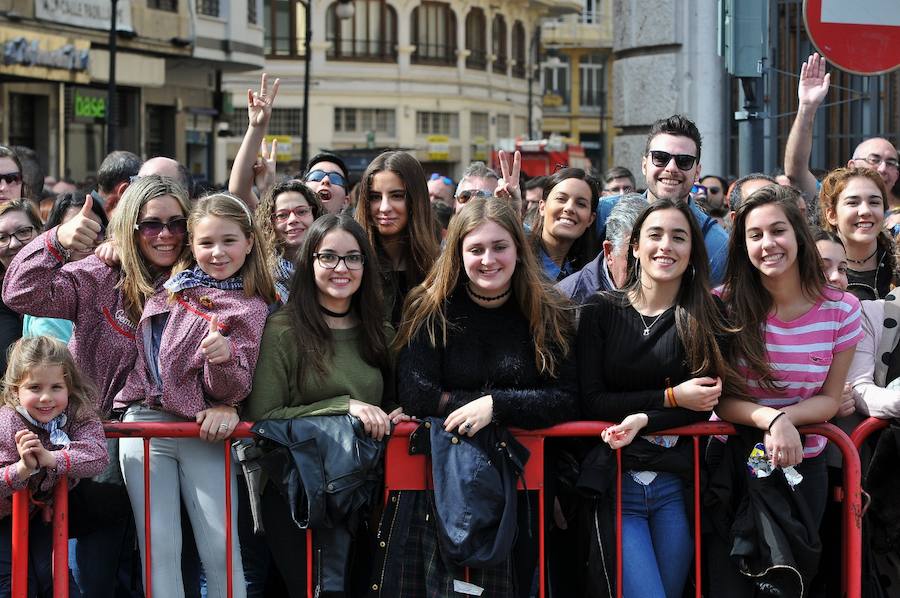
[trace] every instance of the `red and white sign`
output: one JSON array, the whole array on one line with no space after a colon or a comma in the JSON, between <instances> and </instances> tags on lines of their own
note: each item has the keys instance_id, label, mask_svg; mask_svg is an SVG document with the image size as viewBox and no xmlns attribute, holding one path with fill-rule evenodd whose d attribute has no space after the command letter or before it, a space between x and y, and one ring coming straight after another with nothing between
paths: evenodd
<instances>
[{"instance_id":1,"label":"red and white sign","mask_svg":"<svg viewBox=\"0 0 900 598\"><path fill-rule=\"evenodd\" d=\"M807 32L817 50L830 62L842 70L856 74L869 75L884 73L900 67L900 12L897 0L804 0L803 13Z\"/></svg>"}]
</instances>

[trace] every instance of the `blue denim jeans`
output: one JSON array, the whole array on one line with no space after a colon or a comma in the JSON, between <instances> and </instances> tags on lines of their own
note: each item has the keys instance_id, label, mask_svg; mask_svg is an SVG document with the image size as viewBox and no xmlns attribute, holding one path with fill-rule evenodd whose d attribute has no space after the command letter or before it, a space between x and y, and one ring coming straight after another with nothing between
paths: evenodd
<instances>
[{"instance_id":1,"label":"blue denim jeans","mask_svg":"<svg viewBox=\"0 0 900 598\"><path fill-rule=\"evenodd\" d=\"M623 598L681 598L693 557L693 545L685 508L681 478L672 473L660 472L648 486L644 486L635 481L628 472L623 472L622 480Z\"/></svg>"}]
</instances>

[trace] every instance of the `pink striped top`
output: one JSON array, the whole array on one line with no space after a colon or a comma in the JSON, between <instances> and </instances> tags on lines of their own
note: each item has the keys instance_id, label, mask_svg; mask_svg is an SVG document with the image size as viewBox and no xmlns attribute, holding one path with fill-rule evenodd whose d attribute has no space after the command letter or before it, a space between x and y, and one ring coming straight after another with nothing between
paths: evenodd
<instances>
[{"instance_id":1,"label":"pink striped top","mask_svg":"<svg viewBox=\"0 0 900 598\"><path fill-rule=\"evenodd\" d=\"M816 304L805 314L794 320L786 322L772 316L765 322L765 341L769 359L780 389L773 393L760 387L757 376L740 362L737 369L746 376L750 393L762 405L777 409L798 403L820 393L829 371L834 355L856 346L863 336L859 299L849 293L826 287L825 298ZM815 457L823 451L827 441L823 436L807 435L804 446L804 458Z\"/></svg>"}]
</instances>

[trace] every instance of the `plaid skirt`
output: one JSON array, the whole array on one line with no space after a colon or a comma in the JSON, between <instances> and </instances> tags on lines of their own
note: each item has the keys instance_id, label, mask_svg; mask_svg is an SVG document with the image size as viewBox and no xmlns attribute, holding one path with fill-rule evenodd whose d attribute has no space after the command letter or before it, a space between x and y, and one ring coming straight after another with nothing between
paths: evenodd
<instances>
[{"instance_id":1,"label":"plaid skirt","mask_svg":"<svg viewBox=\"0 0 900 598\"><path fill-rule=\"evenodd\" d=\"M466 576L466 569L444 561L440 549L432 505L425 491L403 492L403 499L410 501L404 506L413 510L406 544L403 548L403 556L400 560L399 596L406 598L457 598L466 596L454 590L454 580L470 583L485 589L481 596L493 598L513 598L517 595L515 577L511 558L498 567L481 569L469 569Z\"/></svg>"}]
</instances>

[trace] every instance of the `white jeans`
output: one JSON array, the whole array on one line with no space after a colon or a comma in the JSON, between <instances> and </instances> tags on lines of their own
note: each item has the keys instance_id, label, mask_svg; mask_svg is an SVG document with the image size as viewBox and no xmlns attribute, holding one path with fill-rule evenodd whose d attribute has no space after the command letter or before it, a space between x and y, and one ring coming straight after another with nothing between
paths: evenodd
<instances>
[{"instance_id":1,"label":"white jeans","mask_svg":"<svg viewBox=\"0 0 900 598\"><path fill-rule=\"evenodd\" d=\"M150 441L152 596L171 598L183 598L184 592L181 565L181 528L179 494L183 501L194 531L196 544L206 575L209 598L227 598L225 530L224 442L210 443L197 438L155 438ZM144 516L143 438L121 438L119 458L134 515L142 560L146 567ZM232 542L233 598L245 598L246 592L237 531L237 490L235 470L232 466L229 482L233 498L231 516ZM174 415L140 406L132 406L125 414L123 422L182 422L186 421Z\"/></svg>"}]
</instances>

